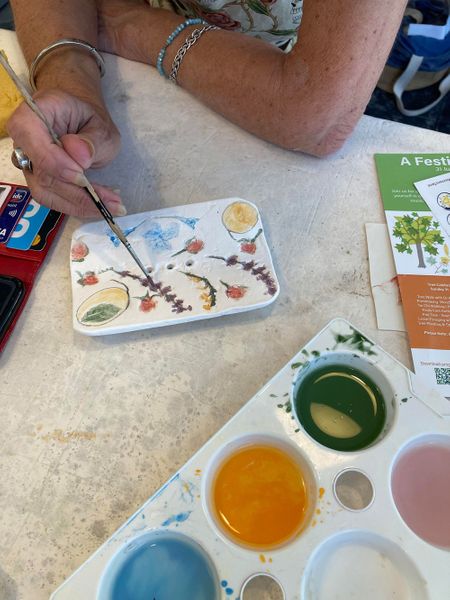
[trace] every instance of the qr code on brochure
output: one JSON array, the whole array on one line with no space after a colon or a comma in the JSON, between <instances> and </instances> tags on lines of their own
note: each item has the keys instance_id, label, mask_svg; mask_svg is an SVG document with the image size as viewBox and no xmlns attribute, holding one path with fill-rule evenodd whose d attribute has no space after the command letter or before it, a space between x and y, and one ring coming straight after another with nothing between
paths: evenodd
<instances>
[{"instance_id":1,"label":"qr code on brochure","mask_svg":"<svg viewBox=\"0 0 450 600\"><path fill-rule=\"evenodd\" d=\"M450 368L434 368L436 380L437 385L450 385Z\"/></svg>"}]
</instances>

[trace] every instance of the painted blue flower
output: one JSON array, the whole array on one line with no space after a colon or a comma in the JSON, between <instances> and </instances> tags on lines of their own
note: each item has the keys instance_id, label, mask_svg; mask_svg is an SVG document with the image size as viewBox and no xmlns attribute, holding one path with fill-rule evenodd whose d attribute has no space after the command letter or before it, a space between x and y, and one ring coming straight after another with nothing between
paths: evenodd
<instances>
[{"instance_id":1,"label":"painted blue flower","mask_svg":"<svg viewBox=\"0 0 450 600\"><path fill-rule=\"evenodd\" d=\"M173 219L177 220L181 222L189 227L194 230L197 224L200 219L198 218L191 217L191 218L187 217L175 216L161 216L155 218L164 219Z\"/></svg>"},{"instance_id":2,"label":"painted blue flower","mask_svg":"<svg viewBox=\"0 0 450 600\"><path fill-rule=\"evenodd\" d=\"M111 232L107 232L106 234L115 247L119 247L120 243L119 239L116 235ZM126 237L132 233L146 221L142 221L142 222L135 226L130 228L124 229L123 232Z\"/></svg>"},{"instance_id":3,"label":"painted blue flower","mask_svg":"<svg viewBox=\"0 0 450 600\"><path fill-rule=\"evenodd\" d=\"M173 249L169 241L170 240L178 237L179 231L179 223L172 223L165 229L162 228L160 224L155 222L150 224L150 228L143 235L152 250L156 252L160 252Z\"/></svg>"}]
</instances>

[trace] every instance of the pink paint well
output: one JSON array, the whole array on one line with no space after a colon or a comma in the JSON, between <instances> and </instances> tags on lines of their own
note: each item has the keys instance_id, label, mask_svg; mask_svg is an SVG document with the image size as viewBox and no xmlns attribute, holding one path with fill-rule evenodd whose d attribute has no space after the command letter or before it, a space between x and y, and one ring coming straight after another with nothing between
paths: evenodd
<instances>
[{"instance_id":1,"label":"pink paint well","mask_svg":"<svg viewBox=\"0 0 450 600\"><path fill-rule=\"evenodd\" d=\"M391 479L393 497L398 510L406 524L420 537L427 542L436 546L450 550L450 438L437 436L426 441L412 445L403 451L394 466Z\"/></svg>"}]
</instances>

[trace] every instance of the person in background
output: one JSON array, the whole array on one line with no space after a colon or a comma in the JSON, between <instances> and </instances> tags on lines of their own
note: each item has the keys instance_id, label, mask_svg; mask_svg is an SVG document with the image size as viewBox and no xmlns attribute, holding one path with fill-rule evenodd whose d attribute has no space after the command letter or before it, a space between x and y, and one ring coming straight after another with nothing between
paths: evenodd
<instances>
[{"instance_id":1,"label":"person in background","mask_svg":"<svg viewBox=\"0 0 450 600\"><path fill-rule=\"evenodd\" d=\"M112 161L119 151L120 135L107 110L101 88L101 58L96 49L157 67L160 74L186 89L203 103L254 135L287 149L324 157L340 148L362 115L386 61L404 12L406 0L303 0L155 0L157 7L139 0L12 0L16 31L26 59L30 65L36 90L34 97L61 139L63 149L54 144L42 123L24 103L17 109L6 125L14 143L31 160L32 168L23 170L36 200L61 212L82 217L96 215L96 210L79 184L82 170L101 167ZM96 189L114 216L126 213L119 195L105 186L95 185ZM73 45L72 39L82 40L82 45ZM44 48L44 58L35 59ZM53 46L59 40L66 40L61 45Z\"/></svg>"}]
</instances>

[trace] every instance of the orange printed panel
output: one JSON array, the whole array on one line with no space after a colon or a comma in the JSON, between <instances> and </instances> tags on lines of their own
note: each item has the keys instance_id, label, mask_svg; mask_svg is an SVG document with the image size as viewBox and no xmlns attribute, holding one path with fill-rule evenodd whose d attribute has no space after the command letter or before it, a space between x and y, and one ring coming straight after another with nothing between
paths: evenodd
<instances>
[{"instance_id":1,"label":"orange printed panel","mask_svg":"<svg viewBox=\"0 0 450 600\"><path fill-rule=\"evenodd\" d=\"M450 276L404 275L399 275L398 279L402 299L404 315L408 331L411 348L422 348L450 350Z\"/></svg>"}]
</instances>

